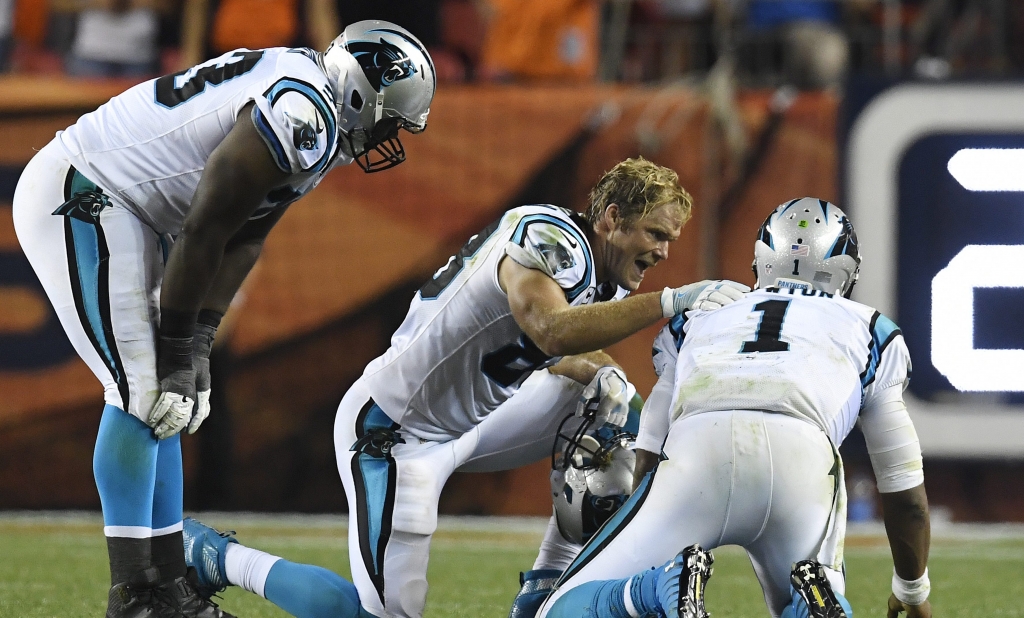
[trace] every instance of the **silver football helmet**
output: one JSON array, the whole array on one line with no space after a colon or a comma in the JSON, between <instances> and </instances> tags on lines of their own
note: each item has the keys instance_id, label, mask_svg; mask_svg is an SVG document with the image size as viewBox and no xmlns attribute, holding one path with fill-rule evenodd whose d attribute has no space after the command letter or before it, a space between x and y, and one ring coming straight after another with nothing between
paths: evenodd
<instances>
[{"instance_id":1,"label":"silver football helmet","mask_svg":"<svg viewBox=\"0 0 1024 618\"><path fill-rule=\"evenodd\" d=\"M568 416L560 425L552 453L551 487L556 521L560 532L565 539L578 544L586 543L631 495L635 462L635 435L610 425L593 428L592 419L587 418L571 433L566 431L567 423L581 420L574 416Z\"/></svg>"},{"instance_id":2,"label":"silver football helmet","mask_svg":"<svg viewBox=\"0 0 1024 618\"><path fill-rule=\"evenodd\" d=\"M849 298L858 277L861 260L856 233L849 219L840 208L824 200L806 197L792 200L777 207L762 224L755 245L755 257L752 267L757 280L756 288L778 287L811 288L830 294L838 294Z\"/></svg>"},{"instance_id":3,"label":"silver football helmet","mask_svg":"<svg viewBox=\"0 0 1024 618\"><path fill-rule=\"evenodd\" d=\"M343 152L354 159L368 173L390 168L405 160L405 152L398 135L400 128L417 134L425 129L430 105L436 89L436 77L433 63L424 45L404 28L386 21L366 20L349 25L329 46L323 56L324 67L335 88L335 98L339 116L339 143Z\"/></svg>"}]
</instances>

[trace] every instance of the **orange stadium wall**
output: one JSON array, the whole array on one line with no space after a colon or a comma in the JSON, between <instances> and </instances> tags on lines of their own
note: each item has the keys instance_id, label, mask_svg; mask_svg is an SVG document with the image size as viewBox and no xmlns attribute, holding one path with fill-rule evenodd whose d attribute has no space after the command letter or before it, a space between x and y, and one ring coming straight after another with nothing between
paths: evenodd
<instances>
[{"instance_id":1,"label":"orange stadium wall","mask_svg":"<svg viewBox=\"0 0 1024 618\"><path fill-rule=\"evenodd\" d=\"M333 172L316 191L292 208L269 238L260 261L227 316L214 358L214 411L199 434L184 437L186 508L326 512L346 510L334 462L332 438L334 411L343 394L368 361L383 352L417 288L470 235L511 207L523 203L549 202L581 209L590 185L619 159L640 154L676 170L696 200L695 213L667 262L650 273L642 291L714 276L751 283L751 244L758 225L771 207L796 195L836 199L836 97L823 94L802 94L788 112L748 183L727 210L718 206L739 170L705 100L695 91L677 88L466 86L443 88L432 106L428 132L405 139L409 161L392 171L367 176L353 166ZM20 251L13 230L10 201L18 174L33 153L78 116L124 88L126 84L6 79L0 80L0 272L0 508L99 508L91 472L91 451L103 402L99 385L71 349ZM455 474L442 496L442 513L549 514L546 460L518 470L491 474ZM1024 504L965 497L959 486L997 485L1020 470L938 466L940 481L930 493L942 495L958 519L1024 519ZM609 349L644 394L654 385L649 346L658 327L652 327ZM750 140L767 121L769 93L748 92L738 100L738 117ZM852 469L866 465L852 456Z\"/></svg>"}]
</instances>

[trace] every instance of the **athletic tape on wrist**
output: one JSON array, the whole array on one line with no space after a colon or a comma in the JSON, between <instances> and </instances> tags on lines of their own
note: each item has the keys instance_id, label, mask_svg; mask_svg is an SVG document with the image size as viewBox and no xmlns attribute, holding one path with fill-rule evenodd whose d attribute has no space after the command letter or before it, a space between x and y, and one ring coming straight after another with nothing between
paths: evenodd
<instances>
[{"instance_id":1,"label":"athletic tape on wrist","mask_svg":"<svg viewBox=\"0 0 1024 618\"><path fill-rule=\"evenodd\" d=\"M908 581L899 577L894 570L892 581L892 591L895 597L904 604L911 605L919 605L924 602L928 598L930 591L930 582L927 567L922 576L915 580Z\"/></svg>"},{"instance_id":2,"label":"athletic tape on wrist","mask_svg":"<svg viewBox=\"0 0 1024 618\"><path fill-rule=\"evenodd\" d=\"M670 318L675 315L673 299L674 295L674 289L666 287L661 294L660 301L663 314L663 317Z\"/></svg>"}]
</instances>

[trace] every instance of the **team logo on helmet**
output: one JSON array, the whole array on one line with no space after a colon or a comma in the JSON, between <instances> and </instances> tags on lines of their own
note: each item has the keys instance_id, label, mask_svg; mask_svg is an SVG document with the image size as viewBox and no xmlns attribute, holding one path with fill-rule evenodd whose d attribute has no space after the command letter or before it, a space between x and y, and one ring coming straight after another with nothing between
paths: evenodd
<instances>
[{"instance_id":1,"label":"team logo on helmet","mask_svg":"<svg viewBox=\"0 0 1024 618\"><path fill-rule=\"evenodd\" d=\"M859 248L856 234L848 217L843 216L841 220L842 230L826 258L842 255L848 255L859 261Z\"/></svg>"},{"instance_id":2,"label":"team logo on helmet","mask_svg":"<svg viewBox=\"0 0 1024 618\"><path fill-rule=\"evenodd\" d=\"M417 71L412 62L402 49L380 37L379 42L363 41L354 41L347 44L346 49L353 55L360 65L367 79L377 92L381 92L384 87L389 86L398 81L413 76Z\"/></svg>"}]
</instances>

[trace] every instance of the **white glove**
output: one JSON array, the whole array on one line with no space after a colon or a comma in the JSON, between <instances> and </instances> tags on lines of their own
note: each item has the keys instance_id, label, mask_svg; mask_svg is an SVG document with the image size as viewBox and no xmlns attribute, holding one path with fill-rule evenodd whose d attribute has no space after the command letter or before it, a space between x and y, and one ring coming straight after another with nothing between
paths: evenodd
<instances>
[{"instance_id":1,"label":"white glove","mask_svg":"<svg viewBox=\"0 0 1024 618\"><path fill-rule=\"evenodd\" d=\"M593 380L583 390L576 411L576 416L581 417L594 414L595 426L598 427L606 423L621 427L627 422L629 410L629 402L636 393L635 387L629 383L623 371L615 367L605 366L598 370Z\"/></svg>"},{"instance_id":2,"label":"white glove","mask_svg":"<svg viewBox=\"0 0 1024 618\"><path fill-rule=\"evenodd\" d=\"M153 429L156 439L165 439L178 433L185 427L192 415L194 400L190 398L171 391L163 391L151 411L147 422Z\"/></svg>"},{"instance_id":3,"label":"white glove","mask_svg":"<svg viewBox=\"0 0 1024 618\"><path fill-rule=\"evenodd\" d=\"M198 429L202 423L209 415L211 408L209 404L211 392L208 388L207 390L197 392L197 404L191 420L188 424L187 430L188 434L194 434Z\"/></svg>"},{"instance_id":4,"label":"white glove","mask_svg":"<svg viewBox=\"0 0 1024 618\"><path fill-rule=\"evenodd\" d=\"M196 370L195 385L197 392L197 405L191 421L188 425L188 433L193 434L197 431L202 423L210 414L211 379L210 374L210 356L217 327L199 321L196 326L193 349L193 360Z\"/></svg>"},{"instance_id":5,"label":"white glove","mask_svg":"<svg viewBox=\"0 0 1024 618\"><path fill-rule=\"evenodd\" d=\"M152 427L157 439L165 439L179 433L188 423L191 417L196 399L195 370L193 363L193 337L174 338L161 335L158 341L157 374L161 393L149 414L147 424Z\"/></svg>"},{"instance_id":6,"label":"white glove","mask_svg":"<svg viewBox=\"0 0 1024 618\"><path fill-rule=\"evenodd\" d=\"M742 298L745 293L751 291L748 286L728 280L706 280L676 288L665 288L662 293L661 298L663 317L670 318L691 309L700 310L711 310L719 308Z\"/></svg>"}]
</instances>

